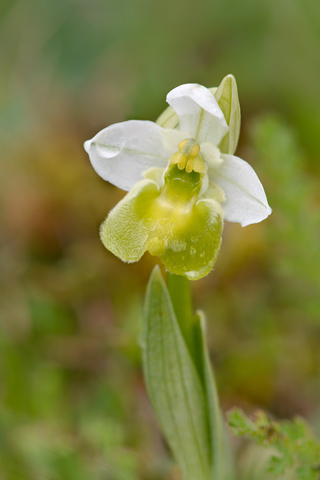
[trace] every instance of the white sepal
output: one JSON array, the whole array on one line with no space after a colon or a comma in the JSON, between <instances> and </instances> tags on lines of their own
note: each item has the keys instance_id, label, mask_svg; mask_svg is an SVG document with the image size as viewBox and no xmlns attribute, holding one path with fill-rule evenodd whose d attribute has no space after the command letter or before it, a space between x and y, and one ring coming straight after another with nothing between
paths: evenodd
<instances>
[{"instance_id":1,"label":"white sepal","mask_svg":"<svg viewBox=\"0 0 320 480\"><path fill-rule=\"evenodd\" d=\"M218 184L224 192L226 199L222 206L225 213L225 220L240 223L243 227L251 224L260 222L269 216L272 211L269 205L262 185L258 177L252 167L245 161L235 156L226 154L220 154L223 161L215 170L208 170L210 180Z\"/></svg>"},{"instance_id":2,"label":"white sepal","mask_svg":"<svg viewBox=\"0 0 320 480\"><path fill-rule=\"evenodd\" d=\"M152 167L166 167L170 156L164 145L163 138L163 129L155 123L148 121L142 121L132 120L111 125L98 133L92 140L85 142L85 149L88 153L94 169L103 179L108 181L121 189L128 191L139 181L143 178L143 172Z\"/></svg>"}]
</instances>

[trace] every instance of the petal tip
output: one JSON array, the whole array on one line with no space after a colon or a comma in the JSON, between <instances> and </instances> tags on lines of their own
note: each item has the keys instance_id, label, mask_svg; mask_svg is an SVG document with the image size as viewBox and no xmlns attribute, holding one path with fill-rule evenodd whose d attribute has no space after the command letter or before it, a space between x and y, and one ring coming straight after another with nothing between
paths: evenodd
<instances>
[{"instance_id":1,"label":"petal tip","mask_svg":"<svg viewBox=\"0 0 320 480\"><path fill-rule=\"evenodd\" d=\"M268 205L266 205L266 211L262 214L259 216L257 216L254 218L245 219L241 222L239 222L242 227L245 227L249 225L259 223L266 219L271 215L272 211L271 207Z\"/></svg>"},{"instance_id":2,"label":"petal tip","mask_svg":"<svg viewBox=\"0 0 320 480\"><path fill-rule=\"evenodd\" d=\"M83 146L86 152L89 153L91 142L91 140L88 140L84 142Z\"/></svg>"}]
</instances>

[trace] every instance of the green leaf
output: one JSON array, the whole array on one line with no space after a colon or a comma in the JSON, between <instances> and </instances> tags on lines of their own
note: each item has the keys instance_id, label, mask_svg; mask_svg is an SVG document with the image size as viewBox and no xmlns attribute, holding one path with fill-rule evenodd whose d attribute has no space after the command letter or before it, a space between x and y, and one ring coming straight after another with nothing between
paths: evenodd
<instances>
[{"instance_id":1,"label":"green leaf","mask_svg":"<svg viewBox=\"0 0 320 480\"><path fill-rule=\"evenodd\" d=\"M210 444L211 454L211 480L222 480L226 478L233 478L234 474L233 469L233 464L230 450L229 450L224 427L222 420L222 416L219 404L219 400L216 386L207 346L206 335L206 322L203 312L198 311L196 317L196 325L198 329L198 351L202 358L202 375L207 403L209 427Z\"/></svg>"},{"instance_id":2,"label":"green leaf","mask_svg":"<svg viewBox=\"0 0 320 480\"><path fill-rule=\"evenodd\" d=\"M257 428L255 424L239 409L233 409L228 416L229 421L229 425L233 433L238 436L256 432Z\"/></svg>"},{"instance_id":3,"label":"green leaf","mask_svg":"<svg viewBox=\"0 0 320 480\"><path fill-rule=\"evenodd\" d=\"M299 480L318 480L319 478L319 469L315 469L310 465L302 465L296 469L296 473Z\"/></svg>"},{"instance_id":4,"label":"green leaf","mask_svg":"<svg viewBox=\"0 0 320 480\"><path fill-rule=\"evenodd\" d=\"M319 463L320 453L320 441L316 436L313 430L307 422L300 418L296 418L292 421L285 421L279 422L272 420L262 411L257 411L252 420L239 410L235 410L229 414L229 424L234 434L240 436L242 435L254 441L258 444L264 447L268 447L272 444L272 450L275 454L269 459L269 470L272 474L277 475L288 474L290 479L291 472L295 472L295 478L299 480L319 480L319 475L320 467Z\"/></svg>"},{"instance_id":5,"label":"green leaf","mask_svg":"<svg viewBox=\"0 0 320 480\"><path fill-rule=\"evenodd\" d=\"M290 456L286 455L282 455L281 457L277 456L272 456L270 460L269 471L271 473L272 473L277 476L279 475L283 475L285 473L286 469L292 465L292 459Z\"/></svg>"},{"instance_id":6,"label":"green leaf","mask_svg":"<svg viewBox=\"0 0 320 480\"><path fill-rule=\"evenodd\" d=\"M202 384L178 324L166 286L162 278L159 267L155 267L149 282L146 297L144 317L143 348L143 360L147 389L157 417L165 436L182 473L184 480L208 480L210 467L209 435L207 411L207 404Z\"/></svg>"}]
</instances>

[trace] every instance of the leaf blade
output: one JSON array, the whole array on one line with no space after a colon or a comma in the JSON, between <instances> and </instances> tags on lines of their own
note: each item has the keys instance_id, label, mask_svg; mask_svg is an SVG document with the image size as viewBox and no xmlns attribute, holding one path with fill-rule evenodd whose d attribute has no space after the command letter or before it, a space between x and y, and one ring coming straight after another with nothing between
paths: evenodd
<instances>
[{"instance_id":1,"label":"leaf blade","mask_svg":"<svg viewBox=\"0 0 320 480\"><path fill-rule=\"evenodd\" d=\"M202 356L202 375L204 386L207 406L209 427L210 447L211 463L210 480L224 480L228 478L234 478L234 466L223 423L222 413L220 407L218 394L209 355L206 339L206 322L204 313L197 310L195 318L197 329L198 350Z\"/></svg>"},{"instance_id":2,"label":"leaf blade","mask_svg":"<svg viewBox=\"0 0 320 480\"><path fill-rule=\"evenodd\" d=\"M145 376L149 395L157 417L185 480L207 480L209 476L210 455L207 410L206 401L202 385L176 319L168 292L159 270L156 266L151 276L147 291L145 307L143 358Z\"/></svg>"}]
</instances>

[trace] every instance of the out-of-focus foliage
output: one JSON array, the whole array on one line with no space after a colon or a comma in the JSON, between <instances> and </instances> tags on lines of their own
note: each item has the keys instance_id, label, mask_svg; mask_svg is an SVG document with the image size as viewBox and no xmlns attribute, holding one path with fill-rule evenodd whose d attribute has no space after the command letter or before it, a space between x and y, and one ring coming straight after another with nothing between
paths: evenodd
<instances>
[{"instance_id":1,"label":"out-of-focus foliage","mask_svg":"<svg viewBox=\"0 0 320 480\"><path fill-rule=\"evenodd\" d=\"M296 478L300 480L318 480L319 476L320 466L319 462L320 456L320 440L316 438L315 434L307 423L302 418L296 418L291 422L287 421L279 422L270 419L264 412L260 411L255 413L255 417L251 419L238 409L234 409L229 415L229 424L234 434L238 436L245 436L253 440L262 446L267 447L272 446L274 451L270 457L268 471L276 477L290 470L296 474Z\"/></svg>"},{"instance_id":2,"label":"out-of-focus foliage","mask_svg":"<svg viewBox=\"0 0 320 480\"><path fill-rule=\"evenodd\" d=\"M244 228L226 224L221 252L214 271L206 278L193 284L195 307L206 310L210 348L224 409L237 405L250 412L259 406L280 417L306 416L316 428L319 424L320 372L319 240L320 62L320 4L314 0L218 1L165 0L157 3L144 0L56 0L2 0L0 8L0 218L1 224L0 239L0 477L6 480L37 479L169 480L179 478L157 427L143 386L139 345L141 307L147 279L156 260L147 255L138 264L126 265L108 253L100 243L97 229L109 210L120 200L122 193L101 180L92 170L81 143L109 124L130 118L155 119L165 107L165 95L172 87L191 81L215 87L227 73L233 73L238 81L243 123L238 155L252 164L262 180L274 212L266 222Z\"/></svg>"},{"instance_id":3,"label":"out-of-focus foliage","mask_svg":"<svg viewBox=\"0 0 320 480\"><path fill-rule=\"evenodd\" d=\"M279 277L278 297L286 298L288 291L295 298L294 311L297 316L297 300L299 300L299 313L317 321L320 313L320 277L318 273L320 269L320 251L315 240L320 234L320 210L317 206L319 186L318 179L306 172L307 158L294 136L294 132L287 127L277 118L270 117L259 123L253 130L253 139L258 158L261 158L264 163L264 173L274 180L276 187L270 191L270 197L274 205L278 205L275 215L276 228L269 230L270 240L279 260L274 267L275 274ZM289 299L289 309L291 304L291 311L293 306Z\"/></svg>"}]
</instances>

